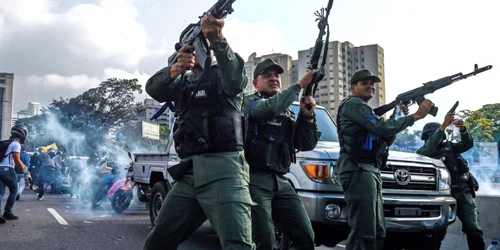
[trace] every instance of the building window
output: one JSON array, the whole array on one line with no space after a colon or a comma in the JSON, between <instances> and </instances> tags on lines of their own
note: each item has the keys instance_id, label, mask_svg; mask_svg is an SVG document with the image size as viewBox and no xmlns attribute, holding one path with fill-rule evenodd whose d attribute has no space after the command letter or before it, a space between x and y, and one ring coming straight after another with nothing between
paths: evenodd
<instances>
[{"instance_id":1,"label":"building window","mask_svg":"<svg viewBox=\"0 0 500 250\"><path fill-rule=\"evenodd\" d=\"M6 83L6 80L4 79L0 79L0 84L2 84Z\"/></svg>"}]
</instances>

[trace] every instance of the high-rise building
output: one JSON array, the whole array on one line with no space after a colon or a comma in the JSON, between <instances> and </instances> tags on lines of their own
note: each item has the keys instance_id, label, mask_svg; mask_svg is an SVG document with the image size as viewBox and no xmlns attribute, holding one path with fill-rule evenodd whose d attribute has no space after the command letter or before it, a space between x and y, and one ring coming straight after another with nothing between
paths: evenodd
<instances>
[{"instance_id":1,"label":"high-rise building","mask_svg":"<svg viewBox=\"0 0 500 250\"><path fill-rule=\"evenodd\" d=\"M42 106L40 103L36 102L32 102L28 103L28 108L26 109L21 110L17 112L17 116L13 117L12 120L12 125L16 125L14 124L20 119L29 118L33 116L40 115L42 114Z\"/></svg>"},{"instance_id":2,"label":"high-rise building","mask_svg":"<svg viewBox=\"0 0 500 250\"><path fill-rule=\"evenodd\" d=\"M160 103L152 99L145 99L144 102L144 111L140 112L138 115L138 119L141 120L149 121L149 120L163 105ZM167 108L156 120L155 118L155 122L168 127L170 127L170 125L173 120L173 112L172 112Z\"/></svg>"},{"instance_id":3,"label":"high-rise building","mask_svg":"<svg viewBox=\"0 0 500 250\"><path fill-rule=\"evenodd\" d=\"M7 140L10 136L10 132L12 123L13 103L13 94L14 74L10 73L0 73L0 111L1 123L0 121L1 140Z\"/></svg>"},{"instance_id":4,"label":"high-rise building","mask_svg":"<svg viewBox=\"0 0 500 250\"><path fill-rule=\"evenodd\" d=\"M340 101L349 95L349 81L352 75L357 71L363 69L367 69L380 78L381 82L376 84L375 96L367 104L373 108L385 104L385 84L384 55L383 48L376 44L356 47L348 41L344 42L334 41L328 43L328 60L326 61L325 68L326 75L319 84L315 95L316 103L328 109L333 116L337 116L336 115ZM296 80L301 78L306 74L313 47L298 52L298 59L294 64L294 69L298 72Z\"/></svg>"},{"instance_id":5,"label":"high-rise building","mask_svg":"<svg viewBox=\"0 0 500 250\"><path fill-rule=\"evenodd\" d=\"M288 55L279 53L275 53L267 55L264 55L260 57L256 57L256 53L255 52L250 55L248 59L245 63L245 67L249 82L245 91L245 95L255 93L255 88L253 85L254 75L253 77L255 66L262 61L268 59L268 58L273 60L279 65L283 68L284 72L281 76L281 89L285 89L289 87L293 83L292 78L292 57Z\"/></svg>"},{"instance_id":6,"label":"high-rise building","mask_svg":"<svg viewBox=\"0 0 500 250\"><path fill-rule=\"evenodd\" d=\"M36 115L41 115L42 113L42 105L40 103L36 102L32 102L28 103L28 110L30 114L31 115L35 116Z\"/></svg>"}]
</instances>

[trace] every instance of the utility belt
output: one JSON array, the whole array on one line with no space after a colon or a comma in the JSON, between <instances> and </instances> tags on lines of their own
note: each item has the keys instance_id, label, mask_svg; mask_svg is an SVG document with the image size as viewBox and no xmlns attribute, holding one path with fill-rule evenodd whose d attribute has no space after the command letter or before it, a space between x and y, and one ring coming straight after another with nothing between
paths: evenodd
<instances>
[{"instance_id":1,"label":"utility belt","mask_svg":"<svg viewBox=\"0 0 500 250\"><path fill-rule=\"evenodd\" d=\"M473 175L472 173L468 172L456 178L452 179L452 185L451 190L452 194L454 194L460 192L465 192L469 191L472 195L474 199L476 195L476 193L479 189L479 184L477 180Z\"/></svg>"},{"instance_id":2,"label":"utility belt","mask_svg":"<svg viewBox=\"0 0 500 250\"><path fill-rule=\"evenodd\" d=\"M238 151L243 149L245 122L245 118L241 112L229 111L218 113L206 111L200 114L192 115L187 115L177 118L174 127L174 132L173 137L175 144L175 148L180 158L185 158L194 155L208 153L223 152Z\"/></svg>"}]
</instances>

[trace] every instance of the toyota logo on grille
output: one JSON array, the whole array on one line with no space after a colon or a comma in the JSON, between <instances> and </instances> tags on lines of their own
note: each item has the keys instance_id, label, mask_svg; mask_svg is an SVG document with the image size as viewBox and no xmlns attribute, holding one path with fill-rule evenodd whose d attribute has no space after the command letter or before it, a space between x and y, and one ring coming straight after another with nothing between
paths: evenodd
<instances>
[{"instance_id":1,"label":"toyota logo on grille","mask_svg":"<svg viewBox=\"0 0 500 250\"><path fill-rule=\"evenodd\" d=\"M404 169L399 169L394 172L394 174L395 182L399 185L406 185L410 182L411 178L409 171L408 171Z\"/></svg>"}]
</instances>

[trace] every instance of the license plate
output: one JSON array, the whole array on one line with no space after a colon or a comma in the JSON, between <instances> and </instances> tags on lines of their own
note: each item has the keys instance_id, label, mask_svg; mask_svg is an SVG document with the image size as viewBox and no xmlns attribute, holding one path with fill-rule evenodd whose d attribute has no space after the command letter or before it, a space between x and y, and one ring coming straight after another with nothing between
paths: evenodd
<instances>
[{"instance_id":1,"label":"license plate","mask_svg":"<svg viewBox=\"0 0 500 250\"><path fill-rule=\"evenodd\" d=\"M396 207L395 210L395 216L400 217L408 217L421 216L422 214L422 210L419 208L412 208Z\"/></svg>"}]
</instances>

